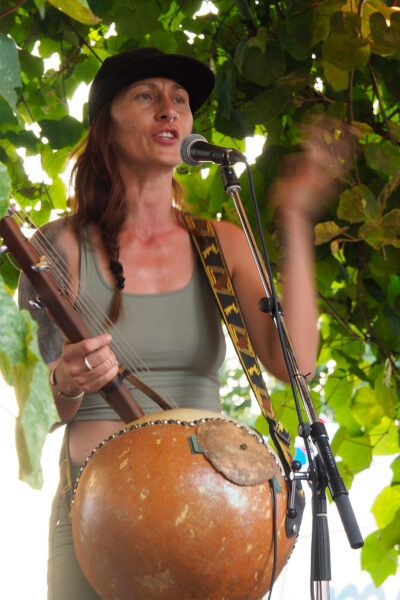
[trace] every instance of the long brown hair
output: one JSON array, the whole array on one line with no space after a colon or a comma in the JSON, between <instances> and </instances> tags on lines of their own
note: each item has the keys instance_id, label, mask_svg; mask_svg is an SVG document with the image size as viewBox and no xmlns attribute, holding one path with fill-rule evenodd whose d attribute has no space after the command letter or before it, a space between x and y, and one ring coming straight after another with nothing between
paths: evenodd
<instances>
[{"instance_id":1,"label":"long brown hair","mask_svg":"<svg viewBox=\"0 0 400 600\"><path fill-rule=\"evenodd\" d=\"M100 231L103 243L110 260L110 268L113 272L116 279L116 287L109 313L110 320L115 324L122 309L122 290L124 286L124 281L122 265L119 261L119 252L118 235L125 220L127 212L127 206L124 198L125 189L109 139L109 134L111 123L109 104L101 109L92 122L87 138L77 150L79 154L72 171L75 182L73 228L78 238L82 227L90 223L96 225ZM183 187L173 178L172 183L174 205L178 210L184 210Z\"/></svg>"}]
</instances>

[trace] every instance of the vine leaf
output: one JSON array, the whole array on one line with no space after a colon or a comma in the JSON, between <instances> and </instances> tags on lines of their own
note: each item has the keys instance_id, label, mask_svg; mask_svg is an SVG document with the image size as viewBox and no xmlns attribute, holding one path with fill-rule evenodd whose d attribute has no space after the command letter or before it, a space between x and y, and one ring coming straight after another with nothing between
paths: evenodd
<instances>
[{"instance_id":1,"label":"vine leaf","mask_svg":"<svg viewBox=\"0 0 400 600\"><path fill-rule=\"evenodd\" d=\"M86 0L46 0L51 4L56 8L57 8L70 17L79 22L88 25L94 25L100 22L102 20L94 15L89 6Z\"/></svg>"},{"instance_id":2,"label":"vine leaf","mask_svg":"<svg viewBox=\"0 0 400 600\"><path fill-rule=\"evenodd\" d=\"M17 95L16 88L22 87L21 70L16 45L13 39L2 33L0 33L0 95L16 110Z\"/></svg>"},{"instance_id":3,"label":"vine leaf","mask_svg":"<svg viewBox=\"0 0 400 600\"><path fill-rule=\"evenodd\" d=\"M396 19L391 19L390 26L387 25L386 20L383 14L379 12L374 12L370 17L370 22L371 36L376 46L373 51L381 55L387 55L400 54L400 24Z\"/></svg>"},{"instance_id":4,"label":"vine leaf","mask_svg":"<svg viewBox=\"0 0 400 600\"><path fill-rule=\"evenodd\" d=\"M371 220L360 227L358 234L360 238L365 240L368 244L377 249L380 248L384 245L390 244L400 249L400 209L393 209L387 213L380 219Z\"/></svg>"},{"instance_id":5,"label":"vine leaf","mask_svg":"<svg viewBox=\"0 0 400 600\"><path fill-rule=\"evenodd\" d=\"M37 325L32 319L27 311L18 311L17 307L11 296L5 289L2 278L0 276L0 302L2 309L0 315L0 328L2 335L0 342L0 370L6 382L14 387L19 412L16 422L16 444L19 457L20 478L35 488L40 488L42 484L42 474L40 464L40 458L44 441L52 425L59 420L49 386L42 386L48 375L48 370L41 357L36 337Z\"/></svg>"},{"instance_id":6,"label":"vine leaf","mask_svg":"<svg viewBox=\"0 0 400 600\"><path fill-rule=\"evenodd\" d=\"M363 222L367 219L376 218L378 215L378 205L374 194L367 186L360 184L347 189L341 194L337 211L337 215L339 219L346 220L351 223Z\"/></svg>"},{"instance_id":7,"label":"vine leaf","mask_svg":"<svg viewBox=\"0 0 400 600\"><path fill-rule=\"evenodd\" d=\"M348 226L340 227L336 222L332 221L327 221L322 223L318 223L315 227L315 244L320 245L330 241L334 238L348 229Z\"/></svg>"},{"instance_id":8,"label":"vine leaf","mask_svg":"<svg viewBox=\"0 0 400 600\"><path fill-rule=\"evenodd\" d=\"M9 197L11 189L11 182L6 168L4 164L0 162L0 219L4 216L7 210L9 201Z\"/></svg>"},{"instance_id":9,"label":"vine leaf","mask_svg":"<svg viewBox=\"0 0 400 600\"><path fill-rule=\"evenodd\" d=\"M389 575L395 574L397 569L397 559L396 552L393 545L387 543L380 529L366 537L364 546L361 551L361 563L362 569L367 570L370 574L374 582L376 587L379 587ZM395 524L398 530L398 524Z\"/></svg>"}]
</instances>

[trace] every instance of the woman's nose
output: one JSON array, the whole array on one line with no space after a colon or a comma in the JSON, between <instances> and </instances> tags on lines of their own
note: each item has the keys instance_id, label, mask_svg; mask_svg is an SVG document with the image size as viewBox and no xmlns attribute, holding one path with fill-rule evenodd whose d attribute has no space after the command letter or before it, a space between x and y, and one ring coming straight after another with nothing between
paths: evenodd
<instances>
[{"instance_id":1,"label":"woman's nose","mask_svg":"<svg viewBox=\"0 0 400 600\"><path fill-rule=\"evenodd\" d=\"M162 97L160 104L160 109L157 114L157 119L162 120L166 120L171 121L175 120L178 116L177 111L169 97Z\"/></svg>"}]
</instances>

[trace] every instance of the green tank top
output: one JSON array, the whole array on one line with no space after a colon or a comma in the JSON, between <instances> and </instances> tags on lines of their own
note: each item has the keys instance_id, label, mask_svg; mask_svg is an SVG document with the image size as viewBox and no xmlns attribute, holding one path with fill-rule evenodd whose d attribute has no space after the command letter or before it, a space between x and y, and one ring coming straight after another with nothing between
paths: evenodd
<instances>
[{"instance_id":1,"label":"green tank top","mask_svg":"<svg viewBox=\"0 0 400 600\"><path fill-rule=\"evenodd\" d=\"M119 363L128 366L126 357L141 370L137 374L172 404L182 408L195 408L220 412L218 372L225 357L225 342L219 313L208 283L196 255L194 272L190 281L186 286L178 290L157 294L139 294L123 293L123 309L116 325L109 330L113 338L111 346L117 357ZM89 234L80 242L80 287L77 302L83 302L88 309L83 319L94 336L99 332L98 325L102 318L100 313L107 313L115 290L103 278ZM120 418L97 392L85 395L80 408L71 421L107 419L115 420ZM128 382L125 382L146 414L160 410L158 406Z\"/></svg>"}]
</instances>

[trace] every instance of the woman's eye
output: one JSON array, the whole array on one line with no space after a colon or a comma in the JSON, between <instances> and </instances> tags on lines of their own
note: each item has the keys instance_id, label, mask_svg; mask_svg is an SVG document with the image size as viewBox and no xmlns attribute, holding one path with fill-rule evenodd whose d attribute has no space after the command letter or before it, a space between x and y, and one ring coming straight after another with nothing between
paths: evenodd
<instances>
[{"instance_id":1,"label":"woman's eye","mask_svg":"<svg viewBox=\"0 0 400 600\"><path fill-rule=\"evenodd\" d=\"M143 92L139 94L138 93L137 98L138 98L146 100L152 99L152 97L150 93L146 92Z\"/></svg>"},{"instance_id":2,"label":"woman's eye","mask_svg":"<svg viewBox=\"0 0 400 600\"><path fill-rule=\"evenodd\" d=\"M176 102L180 104L184 104L186 103L186 99L183 97L179 96L175 98L175 102Z\"/></svg>"}]
</instances>

